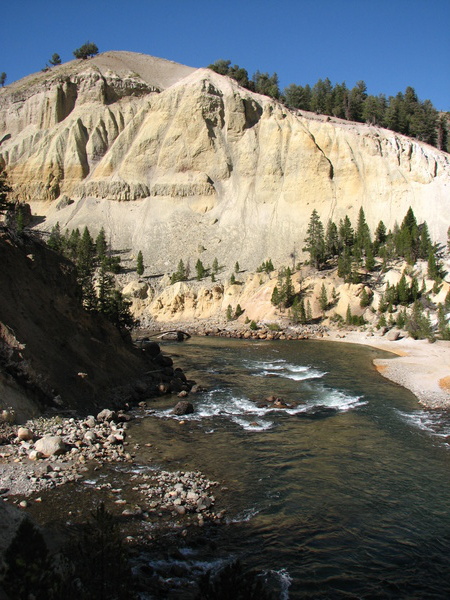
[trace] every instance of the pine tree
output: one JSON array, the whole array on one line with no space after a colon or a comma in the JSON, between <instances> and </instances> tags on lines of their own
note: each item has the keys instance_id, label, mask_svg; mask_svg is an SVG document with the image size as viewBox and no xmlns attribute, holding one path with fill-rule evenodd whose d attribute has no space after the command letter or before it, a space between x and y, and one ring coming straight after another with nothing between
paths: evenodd
<instances>
[{"instance_id":1,"label":"pine tree","mask_svg":"<svg viewBox=\"0 0 450 600\"><path fill-rule=\"evenodd\" d=\"M437 259L436 254L435 248L432 248L429 252L428 259L428 263L427 274L429 278L439 282L442 278L442 267L439 260Z\"/></svg>"},{"instance_id":2,"label":"pine tree","mask_svg":"<svg viewBox=\"0 0 450 600\"><path fill-rule=\"evenodd\" d=\"M59 253L61 253L63 249L63 239L59 223L58 221L52 229L50 235L48 239L47 244L51 249Z\"/></svg>"},{"instance_id":3,"label":"pine tree","mask_svg":"<svg viewBox=\"0 0 450 600\"><path fill-rule=\"evenodd\" d=\"M442 340L450 340L450 327L445 314L445 310L443 305L439 302L438 309L438 325L439 335Z\"/></svg>"},{"instance_id":4,"label":"pine tree","mask_svg":"<svg viewBox=\"0 0 450 600\"><path fill-rule=\"evenodd\" d=\"M376 229L374 238L374 254L379 257L379 251L384 245L386 241L387 237L387 231L383 221L380 221Z\"/></svg>"},{"instance_id":5,"label":"pine tree","mask_svg":"<svg viewBox=\"0 0 450 600\"><path fill-rule=\"evenodd\" d=\"M79 241L77 251L77 257L76 261L80 277L92 276L94 268L95 246L87 226L85 226L83 233Z\"/></svg>"},{"instance_id":6,"label":"pine tree","mask_svg":"<svg viewBox=\"0 0 450 600\"><path fill-rule=\"evenodd\" d=\"M234 271L235 269L235 273L239 273L240 269L239 262L236 262L235 264Z\"/></svg>"},{"instance_id":7,"label":"pine tree","mask_svg":"<svg viewBox=\"0 0 450 600\"><path fill-rule=\"evenodd\" d=\"M325 250L326 258L332 258L339 254L339 239L338 230L336 224L329 219L327 227L325 238Z\"/></svg>"},{"instance_id":8,"label":"pine tree","mask_svg":"<svg viewBox=\"0 0 450 600\"><path fill-rule=\"evenodd\" d=\"M410 301L414 301L418 299L420 295L419 286L418 282L417 277L413 276L411 282L409 297Z\"/></svg>"},{"instance_id":9,"label":"pine tree","mask_svg":"<svg viewBox=\"0 0 450 600\"><path fill-rule=\"evenodd\" d=\"M400 310L396 321L396 326L400 329L404 329L405 326L407 321L406 310L407 309L402 309L404 310Z\"/></svg>"},{"instance_id":10,"label":"pine tree","mask_svg":"<svg viewBox=\"0 0 450 600\"><path fill-rule=\"evenodd\" d=\"M366 250L371 244L371 239L370 230L366 221L364 211L361 206L359 213L357 224L356 236L355 243L359 247L361 251Z\"/></svg>"},{"instance_id":11,"label":"pine tree","mask_svg":"<svg viewBox=\"0 0 450 600\"><path fill-rule=\"evenodd\" d=\"M56 66L61 64L61 59L59 55L60 54L54 53L49 61L49 62L52 66Z\"/></svg>"},{"instance_id":12,"label":"pine tree","mask_svg":"<svg viewBox=\"0 0 450 600\"><path fill-rule=\"evenodd\" d=\"M319 303L323 314L325 317L325 313L328 307L328 298L326 288L324 283L322 283L319 299Z\"/></svg>"},{"instance_id":13,"label":"pine tree","mask_svg":"<svg viewBox=\"0 0 450 600\"><path fill-rule=\"evenodd\" d=\"M311 301L307 300L306 305L306 320L307 322L311 322L312 320L312 312L310 302Z\"/></svg>"},{"instance_id":14,"label":"pine tree","mask_svg":"<svg viewBox=\"0 0 450 600\"><path fill-rule=\"evenodd\" d=\"M144 265L142 252L139 250L137 258L137 262L136 271L138 276L140 277L143 275L144 271Z\"/></svg>"},{"instance_id":15,"label":"pine tree","mask_svg":"<svg viewBox=\"0 0 450 600\"><path fill-rule=\"evenodd\" d=\"M346 214L345 219L340 221L339 226L339 240L341 252L344 248L351 249L354 244L354 232L349 218Z\"/></svg>"},{"instance_id":16,"label":"pine tree","mask_svg":"<svg viewBox=\"0 0 450 600\"><path fill-rule=\"evenodd\" d=\"M178 264L177 271L174 272L171 277L171 283L173 284L177 282L186 281L187 279L187 272L186 268L182 259L181 258Z\"/></svg>"},{"instance_id":17,"label":"pine tree","mask_svg":"<svg viewBox=\"0 0 450 600\"><path fill-rule=\"evenodd\" d=\"M407 284L405 275L403 274L397 285L397 292L398 302L403 305L407 305L409 302L410 291Z\"/></svg>"},{"instance_id":18,"label":"pine tree","mask_svg":"<svg viewBox=\"0 0 450 600\"><path fill-rule=\"evenodd\" d=\"M275 286L272 293L271 299L271 303L276 306L278 307L280 303L280 299L279 290L277 286Z\"/></svg>"},{"instance_id":19,"label":"pine tree","mask_svg":"<svg viewBox=\"0 0 450 600\"><path fill-rule=\"evenodd\" d=\"M427 261L430 251L434 250L433 249L433 245L429 233L428 226L426 221L419 226L420 233L419 246L418 257Z\"/></svg>"},{"instance_id":20,"label":"pine tree","mask_svg":"<svg viewBox=\"0 0 450 600\"><path fill-rule=\"evenodd\" d=\"M366 249L365 268L368 272L372 272L375 267L375 262L372 247L372 245L369 245Z\"/></svg>"},{"instance_id":21,"label":"pine tree","mask_svg":"<svg viewBox=\"0 0 450 600\"><path fill-rule=\"evenodd\" d=\"M198 259L195 266L196 270L196 274L197 278L198 281L202 280L205 275L205 269L203 264L201 260L199 259Z\"/></svg>"},{"instance_id":22,"label":"pine tree","mask_svg":"<svg viewBox=\"0 0 450 600\"><path fill-rule=\"evenodd\" d=\"M352 323L352 318L353 320L351 309L349 304L348 304L346 313L346 317L345 321L347 325L351 325Z\"/></svg>"},{"instance_id":23,"label":"pine tree","mask_svg":"<svg viewBox=\"0 0 450 600\"><path fill-rule=\"evenodd\" d=\"M217 274L219 269L219 265L217 257L216 259L215 257L212 266L212 270L214 274Z\"/></svg>"},{"instance_id":24,"label":"pine tree","mask_svg":"<svg viewBox=\"0 0 450 600\"><path fill-rule=\"evenodd\" d=\"M295 297L294 301L291 308L290 314L290 318L296 323L300 323L302 324L306 322L306 316L305 305L302 297L299 301L298 297Z\"/></svg>"},{"instance_id":25,"label":"pine tree","mask_svg":"<svg viewBox=\"0 0 450 600\"><path fill-rule=\"evenodd\" d=\"M310 254L310 263L318 269L322 267L325 260L325 246L324 229L316 209L314 209L311 215L305 241L305 247L302 249Z\"/></svg>"},{"instance_id":26,"label":"pine tree","mask_svg":"<svg viewBox=\"0 0 450 600\"><path fill-rule=\"evenodd\" d=\"M419 240L420 242L419 230L415 216L411 207L410 207L407 212L398 233L396 237L396 249L398 254L403 257L411 264L415 263L419 254Z\"/></svg>"},{"instance_id":27,"label":"pine tree","mask_svg":"<svg viewBox=\"0 0 450 600\"><path fill-rule=\"evenodd\" d=\"M287 308L291 306L293 302L294 298L294 289L292 281L291 272L289 267L285 270L284 279L284 283L281 291L281 295L283 299L284 306Z\"/></svg>"},{"instance_id":28,"label":"pine tree","mask_svg":"<svg viewBox=\"0 0 450 600\"><path fill-rule=\"evenodd\" d=\"M107 246L106 235L104 228L102 227L95 241L95 246L97 257L100 262L106 257L107 250Z\"/></svg>"},{"instance_id":29,"label":"pine tree","mask_svg":"<svg viewBox=\"0 0 450 600\"><path fill-rule=\"evenodd\" d=\"M240 317L243 313L244 312L241 307L240 304L237 304L235 311L234 318L236 319Z\"/></svg>"},{"instance_id":30,"label":"pine tree","mask_svg":"<svg viewBox=\"0 0 450 600\"><path fill-rule=\"evenodd\" d=\"M227 306L226 317L227 321L231 321L233 319L232 308L230 304Z\"/></svg>"},{"instance_id":31,"label":"pine tree","mask_svg":"<svg viewBox=\"0 0 450 600\"><path fill-rule=\"evenodd\" d=\"M371 299L366 289L366 287L363 287L363 288L360 299L360 306L363 308L369 306Z\"/></svg>"}]
</instances>

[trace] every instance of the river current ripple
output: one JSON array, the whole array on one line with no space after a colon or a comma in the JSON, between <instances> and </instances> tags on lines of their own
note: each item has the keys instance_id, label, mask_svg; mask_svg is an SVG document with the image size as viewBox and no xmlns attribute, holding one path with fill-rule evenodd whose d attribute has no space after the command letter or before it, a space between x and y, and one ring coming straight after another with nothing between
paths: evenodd
<instances>
[{"instance_id":1,"label":"river current ripple","mask_svg":"<svg viewBox=\"0 0 450 600\"><path fill-rule=\"evenodd\" d=\"M175 469L200 469L209 478L225 481L230 490L228 524L204 535L214 536L214 552L179 546L190 569L215 569L238 557L247 567L259 570L280 598L450 598L450 416L444 411L424 411L411 393L379 376L372 364L373 357L390 356L369 348L321 341L251 342L213 338L194 338L182 344L167 344L163 348L189 375L208 390L193 398L196 410L175 430L176 418L164 403L154 405L135 434L165 447ZM271 395L282 398L281 408L263 400Z\"/></svg>"}]
</instances>

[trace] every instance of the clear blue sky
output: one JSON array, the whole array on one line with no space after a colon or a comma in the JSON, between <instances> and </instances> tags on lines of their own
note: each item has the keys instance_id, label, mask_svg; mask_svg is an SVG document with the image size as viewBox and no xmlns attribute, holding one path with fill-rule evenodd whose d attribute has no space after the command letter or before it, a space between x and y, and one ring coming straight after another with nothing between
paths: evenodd
<instances>
[{"instance_id":1,"label":"clear blue sky","mask_svg":"<svg viewBox=\"0 0 450 600\"><path fill-rule=\"evenodd\" d=\"M257 70L278 73L281 89L292 83L313 85L319 78L329 77L333 84L345 81L350 88L359 80L365 80L369 94L393 95L411 85L421 100L430 99L437 109L450 111L450 0L236 0L74 0L17 0L3 3L0 42L0 72L7 72L7 83L42 69L53 53L58 53L64 62L73 59L72 51L88 40L96 43L100 51L125 50L146 53L196 67L206 66L221 57L245 67L251 76Z\"/></svg>"}]
</instances>

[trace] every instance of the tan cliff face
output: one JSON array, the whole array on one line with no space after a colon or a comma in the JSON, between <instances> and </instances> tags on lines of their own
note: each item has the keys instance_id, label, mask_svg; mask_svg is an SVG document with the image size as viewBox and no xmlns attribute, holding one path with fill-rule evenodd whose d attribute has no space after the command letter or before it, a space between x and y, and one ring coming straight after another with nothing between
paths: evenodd
<instances>
[{"instance_id":1,"label":"tan cliff face","mask_svg":"<svg viewBox=\"0 0 450 600\"><path fill-rule=\"evenodd\" d=\"M94 234L104 226L113 247L143 252L146 264L151 264L154 274L174 271L180 257L194 265L198 258L210 265L216 256L222 264L230 266L238 259L241 265L253 270L269 256L278 264L287 264L291 253L300 255L310 214L315 207L325 224L330 217L337 222L348 213L354 224L361 206L373 231L381 218L388 228L401 221L411 205L419 222L426 219L433 239L445 240L448 226L450 167L448 154L383 129L289 110L277 102L239 87L235 82L205 69L195 69L134 53L109 52L87 61L75 61L0 89L0 163L5 164L16 196L31 203L35 214L47 216L46 228L56 223L69 228L88 226ZM58 203L66 195L73 203Z\"/></svg>"}]
</instances>

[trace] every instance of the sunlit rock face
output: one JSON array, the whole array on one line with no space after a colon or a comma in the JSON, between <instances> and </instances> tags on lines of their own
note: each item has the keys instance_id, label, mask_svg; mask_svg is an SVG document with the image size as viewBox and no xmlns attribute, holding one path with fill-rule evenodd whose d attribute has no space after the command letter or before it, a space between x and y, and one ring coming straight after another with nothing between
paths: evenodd
<instances>
[{"instance_id":1,"label":"sunlit rock face","mask_svg":"<svg viewBox=\"0 0 450 600\"><path fill-rule=\"evenodd\" d=\"M31 203L35 213L47 217L45 228L57 223L68 228L88 226L94 234L103 225L114 247L142 251L157 272L173 270L179 257L195 262L200 256L206 265L217 256L221 263L231 265L237 259L243 267L253 269L268 257L285 264L292 253L300 255L310 214L316 208L325 226L329 218L337 222L348 213L354 224L361 206L373 231L381 218L389 229L402 220L410 205L419 221L427 220L433 238L445 241L448 224L450 169L448 154L390 131L289 109L277 102L244 89L231 80L206 69L195 69L153 57L125 52L108 52L89 60L78 60L26 78L0 90L0 163L5 166L17 198Z\"/></svg>"}]
</instances>

